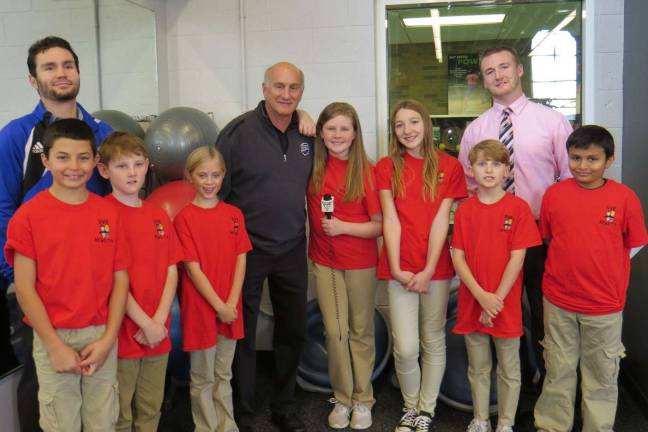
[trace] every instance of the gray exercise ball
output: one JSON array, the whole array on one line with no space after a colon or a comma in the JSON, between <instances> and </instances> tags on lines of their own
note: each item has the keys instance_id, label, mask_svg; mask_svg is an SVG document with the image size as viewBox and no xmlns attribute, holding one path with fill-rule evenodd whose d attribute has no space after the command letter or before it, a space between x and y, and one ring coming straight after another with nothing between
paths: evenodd
<instances>
[{"instance_id":1,"label":"gray exercise ball","mask_svg":"<svg viewBox=\"0 0 648 432\"><path fill-rule=\"evenodd\" d=\"M116 110L104 109L106 110L100 110L92 113L92 116L108 124L116 131L132 133L142 139L145 137L145 132L141 125L137 122L129 115L120 111Z\"/></svg>"},{"instance_id":2,"label":"gray exercise ball","mask_svg":"<svg viewBox=\"0 0 648 432\"><path fill-rule=\"evenodd\" d=\"M190 107L175 107L165 111L151 123L147 130L145 140L151 163L151 167L161 180L166 181L178 180L183 177L184 164L187 156L193 149L205 145L215 145L219 130L215 123L208 115L201 111Z\"/></svg>"}]
</instances>

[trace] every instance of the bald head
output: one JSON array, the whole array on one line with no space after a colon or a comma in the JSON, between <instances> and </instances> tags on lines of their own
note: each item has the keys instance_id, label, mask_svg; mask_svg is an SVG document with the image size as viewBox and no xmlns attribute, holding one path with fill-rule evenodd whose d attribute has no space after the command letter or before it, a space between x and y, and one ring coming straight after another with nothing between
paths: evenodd
<instances>
[{"instance_id":1,"label":"bald head","mask_svg":"<svg viewBox=\"0 0 648 432\"><path fill-rule=\"evenodd\" d=\"M302 87L304 86L304 75L302 71L293 64L288 62L279 62L274 64L267 68L264 75L264 79L263 84L267 87L272 81L274 76L278 73L285 72L297 75Z\"/></svg>"}]
</instances>

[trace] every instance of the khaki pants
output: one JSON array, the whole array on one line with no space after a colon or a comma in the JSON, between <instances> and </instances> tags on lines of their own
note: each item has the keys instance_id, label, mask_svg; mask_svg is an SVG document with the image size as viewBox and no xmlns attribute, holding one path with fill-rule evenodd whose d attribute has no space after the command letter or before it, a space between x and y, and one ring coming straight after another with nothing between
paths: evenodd
<instances>
[{"instance_id":1,"label":"khaki pants","mask_svg":"<svg viewBox=\"0 0 648 432\"><path fill-rule=\"evenodd\" d=\"M219 335L217 345L208 349L190 352L190 371L191 381L190 388L191 408L196 432L239 432L233 416L232 390L230 381L232 377L231 368L236 346L236 341Z\"/></svg>"},{"instance_id":2,"label":"khaki pants","mask_svg":"<svg viewBox=\"0 0 648 432\"><path fill-rule=\"evenodd\" d=\"M116 430L120 432L153 432L157 431L160 415L160 411L163 400L165 379L168 358L169 354L150 356L139 358L118 358L118 366L117 375L119 386L120 415L117 424Z\"/></svg>"},{"instance_id":3,"label":"khaki pants","mask_svg":"<svg viewBox=\"0 0 648 432\"><path fill-rule=\"evenodd\" d=\"M507 426L513 426L518 403L521 384L521 379L519 349L520 338L504 338L492 337L496 349L497 365L496 371L497 379L498 425ZM474 417L483 420L489 420L489 413L492 360L490 343L491 335L477 333L465 334L465 342L469 361L468 376L471 387Z\"/></svg>"},{"instance_id":4,"label":"khaki pants","mask_svg":"<svg viewBox=\"0 0 648 432\"><path fill-rule=\"evenodd\" d=\"M114 430L119 411L116 371L117 367L117 343L113 346L104 363L92 376L85 376L73 373L58 373L52 368L48 354L40 338L34 331L33 352L39 384L38 394L40 413L40 425L44 432L81 432L106 431ZM79 329L57 329L56 332L65 344L79 352L85 347L98 339L104 334L105 326L91 326Z\"/></svg>"},{"instance_id":5,"label":"khaki pants","mask_svg":"<svg viewBox=\"0 0 648 432\"><path fill-rule=\"evenodd\" d=\"M618 395L617 381L620 359L625 356L625 350L621 341L622 319L622 312L607 315L595 316L570 312L557 307L544 299L545 338L543 342L545 362L547 373L541 394L536 404L534 413L536 428L541 431L554 432L563 432L571 430L573 426L574 408L577 379L577 367L580 361L582 401L583 432L600 432L613 431Z\"/></svg>"},{"instance_id":6,"label":"khaki pants","mask_svg":"<svg viewBox=\"0 0 648 432\"><path fill-rule=\"evenodd\" d=\"M429 412L433 417L446 363L445 327L450 280L430 281L427 295L408 291L397 281L388 281L388 292L390 307L390 321L393 337L395 366L405 407ZM421 366L419 364L419 355L422 349Z\"/></svg>"},{"instance_id":7,"label":"khaki pants","mask_svg":"<svg viewBox=\"0 0 648 432\"><path fill-rule=\"evenodd\" d=\"M336 270L313 263L313 269L316 280L317 297L326 331L326 343L328 354L328 369L335 398L344 405L351 406L355 403L363 403L370 407L375 403L371 381L375 358L374 318L376 287L375 268L355 270Z\"/></svg>"}]
</instances>

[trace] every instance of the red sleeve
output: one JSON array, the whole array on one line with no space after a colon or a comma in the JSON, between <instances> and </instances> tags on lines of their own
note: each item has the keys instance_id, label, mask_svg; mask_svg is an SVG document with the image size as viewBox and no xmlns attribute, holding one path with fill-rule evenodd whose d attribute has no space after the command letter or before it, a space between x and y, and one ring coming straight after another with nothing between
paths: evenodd
<instances>
[{"instance_id":1,"label":"red sleeve","mask_svg":"<svg viewBox=\"0 0 648 432\"><path fill-rule=\"evenodd\" d=\"M624 238L624 246L628 249L645 245L648 243L648 235L646 231L644 216L642 207L640 201L635 193L630 190L628 196L626 207L626 212L624 224L624 230L623 234Z\"/></svg>"},{"instance_id":2,"label":"red sleeve","mask_svg":"<svg viewBox=\"0 0 648 432\"><path fill-rule=\"evenodd\" d=\"M385 157L379 161L375 168L376 186L376 190L392 190L391 183L393 165L391 160L389 157Z\"/></svg>"},{"instance_id":3,"label":"red sleeve","mask_svg":"<svg viewBox=\"0 0 648 432\"><path fill-rule=\"evenodd\" d=\"M460 204L455 212L454 223L451 240L451 247L457 249L464 250L464 241L462 232L464 223L463 219L464 219L462 207L464 207L466 202Z\"/></svg>"},{"instance_id":4,"label":"red sleeve","mask_svg":"<svg viewBox=\"0 0 648 432\"><path fill-rule=\"evenodd\" d=\"M236 209L240 222L240 226L237 238L237 253L238 255L249 252L253 248L249 238L246 228L244 217L242 213L239 209Z\"/></svg>"},{"instance_id":5,"label":"red sleeve","mask_svg":"<svg viewBox=\"0 0 648 432\"><path fill-rule=\"evenodd\" d=\"M524 201L520 200L518 204L520 208L518 214L518 223L513 234L511 249L513 250L524 249L534 246L540 245L542 243L538 229L529 205Z\"/></svg>"},{"instance_id":6,"label":"red sleeve","mask_svg":"<svg viewBox=\"0 0 648 432\"><path fill-rule=\"evenodd\" d=\"M131 255L125 228L121 216L117 215L117 240L115 250L114 266L113 271L118 271L127 269L131 263ZM117 214L117 210L115 208L115 214Z\"/></svg>"},{"instance_id":7,"label":"red sleeve","mask_svg":"<svg viewBox=\"0 0 648 432\"><path fill-rule=\"evenodd\" d=\"M197 250L186 219L184 211L181 211L176 217L174 221L174 225L179 241L182 246L183 256L184 254L183 261L188 262L198 262L199 258Z\"/></svg>"},{"instance_id":8,"label":"red sleeve","mask_svg":"<svg viewBox=\"0 0 648 432\"><path fill-rule=\"evenodd\" d=\"M19 208L9 222L7 229L7 240L4 249L5 259L10 266L14 266L14 257L15 251L35 261L35 255L34 242L28 218L28 214L25 210Z\"/></svg>"},{"instance_id":9,"label":"red sleeve","mask_svg":"<svg viewBox=\"0 0 648 432\"><path fill-rule=\"evenodd\" d=\"M173 224L165 212L161 212L161 216L165 219L165 226L169 227L168 234L169 237L168 264L170 266L182 261L184 256L182 246L179 240L175 229Z\"/></svg>"},{"instance_id":10,"label":"red sleeve","mask_svg":"<svg viewBox=\"0 0 648 432\"><path fill-rule=\"evenodd\" d=\"M449 176L446 191L444 198L452 198L457 199L467 197L467 190L464 172L459 162L451 156L443 155L443 157L450 161L448 169L449 171Z\"/></svg>"},{"instance_id":11,"label":"red sleeve","mask_svg":"<svg viewBox=\"0 0 648 432\"><path fill-rule=\"evenodd\" d=\"M381 213L381 208L379 199L378 194L378 190L376 180L375 168L372 166L368 177L370 181L365 180L365 200L369 215L370 216Z\"/></svg>"},{"instance_id":12,"label":"red sleeve","mask_svg":"<svg viewBox=\"0 0 648 432\"><path fill-rule=\"evenodd\" d=\"M550 194L551 196L550 187L545 193L542 200L540 215L539 224L539 229L542 239L549 240L552 238L551 230L550 211L551 204L550 201Z\"/></svg>"}]
</instances>

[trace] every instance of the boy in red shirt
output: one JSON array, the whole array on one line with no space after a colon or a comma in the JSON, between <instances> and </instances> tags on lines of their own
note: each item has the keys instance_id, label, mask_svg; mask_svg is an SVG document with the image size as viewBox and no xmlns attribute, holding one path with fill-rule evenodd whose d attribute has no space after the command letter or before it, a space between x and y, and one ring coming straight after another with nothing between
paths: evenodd
<instances>
[{"instance_id":1,"label":"boy in red shirt","mask_svg":"<svg viewBox=\"0 0 648 432\"><path fill-rule=\"evenodd\" d=\"M461 280L458 296L458 317L454 332L464 334L469 363L468 374L472 392L474 417L466 432L491 432L491 425L489 419L490 377L492 365L490 342L492 338L496 351L498 364L497 371L498 421L496 432L511 432L513 426L518 403L521 381L519 351L520 337L523 333L521 303L522 268L527 248L541 244L539 233L529 206L524 200L505 192L502 186L509 172L509 154L507 148L498 140L484 140L473 147L469 154L472 172L478 187L476 194L461 204L456 212L452 242L452 257L455 269Z\"/></svg>"},{"instance_id":2,"label":"boy in red shirt","mask_svg":"<svg viewBox=\"0 0 648 432\"><path fill-rule=\"evenodd\" d=\"M118 337L118 364L117 375L119 386L120 415L116 426L116 431L130 431L155 432L158 426L163 395L168 357L171 347L169 335L169 313L176 289L178 277L176 263L182 259L182 249L170 219L162 209L155 205L141 200L139 194L144 182L149 163L147 152L143 141L133 134L124 132L112 132L99 149L100 156L99 171L104 178L111 180L112 192L106 199L112 202L122 218L127 240L133 259L128 269L130 284L125 316Z\"/></svg>"},{"instance_id":3,"label":"boy in red shirt","mask_svg":"<svg viewBox=\"0 0 648 432\"><path fill-rule=\"evenodd\" d=\"M592 124L575 130L567 140L570 170L574 177L549 187L543 198L540 220L540 230L543 238L549 243L548 256L543 282L545 325L544 347L547 372L542 391L535 408L535 427L541 431L568 431L573 427L574 407L577 379L577 367L580 362L582 398L583 431L613 431L618 395L617 381L620 359L626 354L621 340L622 318L629 278L631 249L645 245L648 241L641 204L635 193L626 186L604 177L604 171L614 162L614 143L611 134L604 128Z\"/></svg>"},{"instance_id":4,"label":"boy in red shirt","mask_svg":"<svg viewBox=\"0 0 648 432\"><path fill-rule=\"evenodd\" d=\"M86 189L86 183L92 175L97 159L93 133L88 125L77 119L64 119L54 123L44 132L42 162L52 174L53 185L19 208L9 224L5 253L7 260L14 268L17 297L28 323L35 329L33 351L39 384L40 425L44 431L114 430L118 409L116 376L117 358L116 339L123 315L128 291L127 268L130 258L119 215L112 205Z\"/></svg>"}]
</instances>

